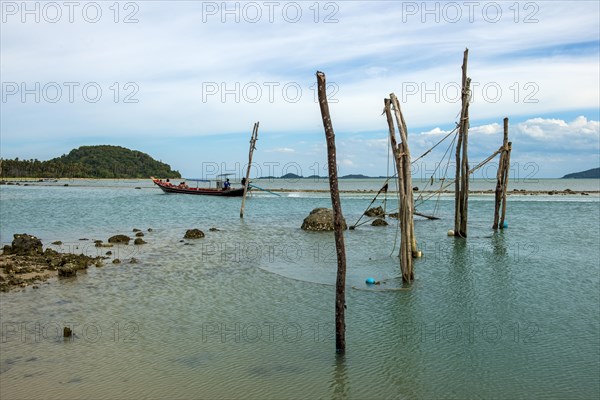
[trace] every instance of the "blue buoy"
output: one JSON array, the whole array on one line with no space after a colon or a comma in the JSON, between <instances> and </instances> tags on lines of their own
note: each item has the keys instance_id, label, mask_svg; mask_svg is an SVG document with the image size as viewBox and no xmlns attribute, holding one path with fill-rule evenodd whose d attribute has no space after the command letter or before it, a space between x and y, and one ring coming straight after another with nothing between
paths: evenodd
<instances>
[{"instance_id":1,"label":"blue buoy","mask_svg":"<svg viewBox=\"0 0 600 400\"><path fill-rule=\"evenodd\" d=\"M503 229L509 228L508 227L508 223L505 221L503 224Z\"/></svg>"},{"instance_id":2,"label":"blue buoy","mask_svg":"<svg viewBox=\"0 0 600 400\"><path fill-rule=\"evenodd\" d=\"M367 278L365 282L368 284L375 284L376 282L374 278Z\"/></svg>"}]
</instances>

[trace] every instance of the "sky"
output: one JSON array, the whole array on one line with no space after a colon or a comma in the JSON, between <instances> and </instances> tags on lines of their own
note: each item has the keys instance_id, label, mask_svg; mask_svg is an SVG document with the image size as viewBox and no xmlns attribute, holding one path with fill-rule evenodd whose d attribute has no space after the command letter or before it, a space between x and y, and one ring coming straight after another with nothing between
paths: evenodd
<instances>
[{"instance_id":1,"label":"sky","mask_svg":"<svg viewBox=\"0 0 600 400\"><path fill-rule=\"evenodd\" d=\"M468 73L473 86L470 110L469 158L472 165L486 158L502 144L502 118L509 117L513 177L551 178L600 166L600 3L596 1L416 1L301 1L229 2L171 1L87 2L1 1L0 48L0 157L48 160L83 145L112 144L142 151L180 171L184 177L209 178L220 172L242 175L248 160L248 149L253 123L261 121L252 176L282 175L286 173L327 175L327 156L322 121L316 95L316 71L326 72L331 116L336 137L339 174L389 175L390 168L387 124L382 112L384 98L396 93L407 123L411 153L415 159L455 128L460 108L461 64L465 48L469 49ZM413 176L428 178L441 162L453 136L414 165Z\"/></svg>"}]
</instances>

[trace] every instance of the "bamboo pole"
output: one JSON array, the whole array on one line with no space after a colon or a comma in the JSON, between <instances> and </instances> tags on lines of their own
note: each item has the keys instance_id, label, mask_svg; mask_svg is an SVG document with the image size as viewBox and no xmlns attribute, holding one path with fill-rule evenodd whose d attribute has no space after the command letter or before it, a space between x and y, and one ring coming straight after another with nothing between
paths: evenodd
<instances>
[{"instance_id":1,"label":"bamboo pole","mask_svg":"<svg viewBox=\"0 0 600 400\"><path fill-rule=\"evenodd\" d=\"M342 222L343 218L338 187L335 136L329 111L326 90L326 77L323 72L317 71L318 95L322 119L326 137L328 157L328 167L330 190L334 219L334 227L337 261L338 266L337 271L335 309L336 343L336 352L341 353L345 352L345 291L346 269L346 260L345 247Z\"/></svg>"},{"instance_id":2,"label":"bamboo pole","mask_svg":"<svg viewBox=\"0 0 600 400\"><path fill-rule=\"evenodd\" d=\"M258 134L259 122L256 122L254 125L252 135L250 141L249 156L249 160L245 180L245 184L243 188L244 189L243 194L241 207L240 212L240 218L244 218L244 212L245 202L248 190L249 184L249 177L251 168L253 153L254 152Z\"/></svg>"}]
</instances>

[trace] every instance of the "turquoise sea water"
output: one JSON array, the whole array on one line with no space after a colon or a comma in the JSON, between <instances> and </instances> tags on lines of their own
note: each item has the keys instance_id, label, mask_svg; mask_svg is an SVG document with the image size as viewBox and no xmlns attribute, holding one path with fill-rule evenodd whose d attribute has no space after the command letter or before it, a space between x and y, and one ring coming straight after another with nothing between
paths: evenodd
<instances>
[{"instance_id":1,"label":"turquoise sea water","mask_svg":"<svg viewBox=\"0 0 600 400\"><path fill-rule=\"evenodd\" d=\"M441 220L415 219L416 236L425 256L415 262L416 281L409 290L400 285L396 222L382 228L366 224L345 234L348 258L347 323L347 353L336 357L333 332L335 265L333 234L300 231L301 220L315 207L330 207L328 193L286 192L280 198L256 193L247 203L244 221L239 219L240 199L165 194L143 182L118 181L97 188L97 183L74 182L78 187L0 186L0 242L9 243L14 233L26 232L40 237L46 245L61 239L63 250L99 254L91 241L138 228L145 230L147 245L109 248L124 263L93 267L73 278L1 295L0 398L413 398L598 398L600 391L600 196L510 195L507 213L508 229L498 233L490 229L493 216L493 196L470 197L468 240L458 240L445 234L453 225L453 198L443 195L437 203ZM369 203L373 194L347 194L342 197L344 216L353 225ZM563 180L552 182L542 180L528 190L598 190L598 181ZM201 240L180 242L188 228L201 228L207 235ZM321 188L316 184L300 187L298 183L275 181L268 188ZM379 189L380 180L364 180L348 188ZM77 338L65 341L56 332L72 325ZM363 281L369 276L387 283L369 288ZM436 207L435 199L420 207L425 212ZM127 262L132 256L141 261L136 265ZM386 207L394 208L391 196Z\"/></svg>"}]
</instances>

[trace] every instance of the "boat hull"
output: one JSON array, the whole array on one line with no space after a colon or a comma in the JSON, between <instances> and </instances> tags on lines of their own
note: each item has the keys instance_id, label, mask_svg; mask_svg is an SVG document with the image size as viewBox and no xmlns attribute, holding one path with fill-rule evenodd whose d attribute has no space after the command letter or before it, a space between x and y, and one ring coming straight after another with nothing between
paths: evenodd
<instances>
[{"instance_id":1,"label":"boat hull","mask_svg":"<svg viewBox=\"0 0 600 400\"><path fill-rule=\"evenodd\" d=\"M155 179L153 179L154 184L158 186L163 192L170 194L181 194L204 195L212 196L233 197L239 197L243 196L244 188L228 189L229 190L206 188L183 188L165 183L166 182L161 182Z\"/></svg>"}]
</instances>

